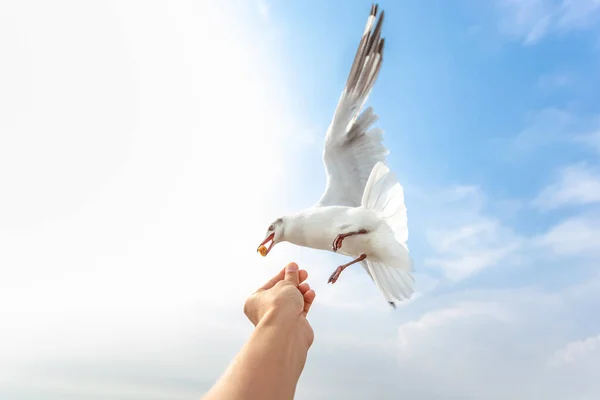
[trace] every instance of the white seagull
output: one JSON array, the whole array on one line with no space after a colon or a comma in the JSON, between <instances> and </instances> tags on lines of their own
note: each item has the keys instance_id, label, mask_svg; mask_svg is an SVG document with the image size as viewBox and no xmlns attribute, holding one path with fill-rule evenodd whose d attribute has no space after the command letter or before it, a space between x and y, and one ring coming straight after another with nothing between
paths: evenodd
<instances>
[{"instance_id":1,"label":"white seagull","mask_svg":"<svg viewBox=\"0 0 600 400\"><path fill-rule=\"evenodd\" d=\"M384 11L378 16L378 4L373 4L345 86L326 134L323 158L327 176L327 188L317 204L298 213L277 218L268 228L265 239L257 250L265 257L277 242L287 242L306 247L336 252L352 257L352 261L338 267L329 278L329 283L335 283L344 269L352 264L361 263L385 298L392 306L411 297L414 290L414 280L411 275L412 263L406 243L408 239L407 215L402 187L384 162L389 152L382 143L383 130L371 126L379 119L371 107L362 110L378 76L382 64L384 43L381 33Z\"/></svg>"}]
</instances>

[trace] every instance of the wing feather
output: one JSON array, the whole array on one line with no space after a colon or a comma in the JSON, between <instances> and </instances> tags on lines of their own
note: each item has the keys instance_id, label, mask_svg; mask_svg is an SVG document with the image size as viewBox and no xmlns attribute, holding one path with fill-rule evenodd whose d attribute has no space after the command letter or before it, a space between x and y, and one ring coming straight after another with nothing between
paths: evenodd
<instances>
[{"instance_id":1,"label":"wing feather","mask_svg":"<svg viewBox=\"0 0 600 400\"><path fill-rule=\"evenodd\" d=\"M364 188L372 169L377 162L384 162L388 152L382 142L383 130L372 127L378 118L371 107L362 111L379 74L383 60L384 40L381 36L384 14L383 10L377 17L378 5L373 4L347 80L326 135L323 157L327 178L327 188L316 206L340 205L360 206Z\"/></svg>"}]
</instances>

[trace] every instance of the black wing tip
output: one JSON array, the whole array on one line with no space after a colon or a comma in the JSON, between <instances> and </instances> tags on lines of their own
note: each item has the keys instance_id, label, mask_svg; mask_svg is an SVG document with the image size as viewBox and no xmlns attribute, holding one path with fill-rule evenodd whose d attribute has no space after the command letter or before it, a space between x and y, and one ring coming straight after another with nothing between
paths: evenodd
<instances>
[{"instance_id":1,"label":"black wing tip","mask_svg":"<svg viewBox=\"0 0 600 400\"><path fill-rule=\"evenodd\" d=\"M392 301L388 301L388 302L393 309L396 309L397 308L394 302Z\"/></svg>"},{"instance_id":2,"label":"black wing tip","mask_svg":"<svg viewBox=\"0 0 600 400\"><path fill-rule=\"evenodd\" d=\"M379 4L377 3L372 3L370 14L370 16L376 17L379 11L380 11L379 16L382 20L384 17L385 13L383 9L380 10Z\"/></svg>"},{"instance_id":3,"label":"black wing tip","mask_svg":"<svg viewBox=\"0 0 600 400\"><path fill-rule=\"evenodd\" d=\"M378 3L372 3L372 5L370 13L371 16L375 16L377 15L378 7Z\"/></svg>"},{"instance_id":4,"label":"black wing tip","mask_svg":"<svg viewBox=\"0 0 600 400\"><path fill-rule=\"evenodd\" d=\"M385 17L385 13L384 10L381 10L379 17L375 26L374 31L382 30L381 29L381 27L383 23Z\"/></svg>"}]
</instances>

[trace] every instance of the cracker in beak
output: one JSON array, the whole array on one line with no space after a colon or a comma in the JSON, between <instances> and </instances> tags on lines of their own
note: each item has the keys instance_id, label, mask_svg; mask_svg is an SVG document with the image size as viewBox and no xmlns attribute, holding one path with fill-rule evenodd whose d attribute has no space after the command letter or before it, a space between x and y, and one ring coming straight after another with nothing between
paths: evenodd
<instances>
[{"instance_id":1,"label":"cracker in beak","mask_svg":"<svg viewBox=\"0 0 600 400\"><path fill-rule=\"evenodd\" d=\"M275 235L276 234L272 233L261 243L257 250L261 256L265 257L270 251L274 245L273 239ZM271 242L268 247L264 246L269 242Z\"/></svg>"}]
</instances>

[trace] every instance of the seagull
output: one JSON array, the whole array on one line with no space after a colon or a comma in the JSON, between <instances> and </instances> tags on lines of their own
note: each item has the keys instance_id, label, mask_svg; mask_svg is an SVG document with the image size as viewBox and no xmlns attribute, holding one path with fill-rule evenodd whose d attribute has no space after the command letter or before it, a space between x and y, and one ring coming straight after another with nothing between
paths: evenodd
<instances>
[{"instance_id":1,"label":"seagull","mask_svg":"<svg viewBox=\"0 0 600 400\"><path fill-rule=\"evenodd\" d=\"M372 126L379 119L371 107L363 109L380 72L383 58L384 40L381 36L384 10L378 15L378 4L373 4L346 83L325 136L323 159L327 178L325 191L318 202L313 206L293 214L280 217L269 225L265 238L257 250L265 257L277 243L286 242L305 247L335 252L352 258L348 263L338 266L329 278L328 283L335 283L345 268L357 263L361 264L390 305L395 308L395 302L401 302L410 298L414 290L413 266L406 243L408 239L407 216L403 188L385 163L389 152L382 143L383 130Z\"/></svg>"}]
</instances>

